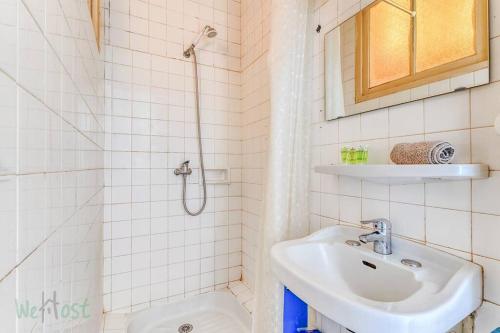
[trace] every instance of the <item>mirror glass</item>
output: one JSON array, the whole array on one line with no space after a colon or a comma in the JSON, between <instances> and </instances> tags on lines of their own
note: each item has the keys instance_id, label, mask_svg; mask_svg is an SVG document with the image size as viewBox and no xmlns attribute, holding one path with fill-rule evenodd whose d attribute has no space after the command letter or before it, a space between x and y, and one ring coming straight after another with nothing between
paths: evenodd
<instances>
[{"instance_id":1,"label":"mirror glass","mask_svg":"<svg viewBox=\"0 0 500 333\"><path fill-rule=\"evenodd\" d=\"M326 119L330 120L465 89L489 83L489 55L488 0L376 0L356 15L325 35L325 109Z\"/></svg>"}]
</instances>

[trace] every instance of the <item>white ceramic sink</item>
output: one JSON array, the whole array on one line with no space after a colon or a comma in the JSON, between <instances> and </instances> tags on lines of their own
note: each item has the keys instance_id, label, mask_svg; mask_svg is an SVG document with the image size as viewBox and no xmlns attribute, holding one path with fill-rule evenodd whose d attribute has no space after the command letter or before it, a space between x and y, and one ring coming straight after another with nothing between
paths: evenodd
<instances>
[{"instance_id":1,"label":"white ceramic sink","mask_svg":"<svg viewBox=\"0 0 500 333\"><path fill-rule=\"evenodd\" d=\"M357 333L445 333L479 307L482 301L482 271L479 266L462 259L437 250L408 241L393 237L393 254L385 256L373 252L373 244L368 244L357 247L345 244L347 240L358 240L359 235L371 231L350 227L336 226L321 230L305 238L276 244L271 251L274 272L283 284L311 306L327 317ZM423 267L413 268L402 264L401 259L412 259L421 263Z\"/></svg>"}]
</instances>

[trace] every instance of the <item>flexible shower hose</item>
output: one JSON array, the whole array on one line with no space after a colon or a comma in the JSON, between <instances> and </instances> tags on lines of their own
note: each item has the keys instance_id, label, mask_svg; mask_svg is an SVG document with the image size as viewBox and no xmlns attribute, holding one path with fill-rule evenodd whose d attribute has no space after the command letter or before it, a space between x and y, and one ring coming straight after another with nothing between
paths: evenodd
<instances>
[{"instance_id":1,"label":"flexible shower hose","mask_svg":"<svg viewBox=\"0 0 500 333\"><path fill-rule=\"evenodd\" d=\"M189 216L196 216L200 215L203 211L206 205L207 199L207 194L204 163L202 144L201 133L200 106L199 95L199 88L197 63L197 59L194 47L191 47L191 53L193 57L194 64L195 86L195 101L197 121L198 147L199 145L199 155L201 172L203 184L203 202L201 207L198 211L192 212L187 206L186 198L187 174L183 174L183 192L182 197L184 209Z\"/></svg>"}]
</instances>

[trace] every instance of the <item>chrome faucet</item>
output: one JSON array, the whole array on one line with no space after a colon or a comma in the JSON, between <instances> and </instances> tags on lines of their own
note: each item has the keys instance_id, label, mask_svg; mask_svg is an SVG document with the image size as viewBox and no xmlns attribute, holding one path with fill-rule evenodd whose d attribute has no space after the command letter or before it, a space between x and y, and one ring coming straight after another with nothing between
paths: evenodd
<instances>
[{"instance_id":1,"label":"chrome faucet","mask_svg":"<svg viewBox=\"0 0 500 333\"><path fill-rule=\"evenodd\" d=\"M367 234L359 235L359 240L363 243L374 242L374 252L384 255L388 255L392 254L392 249L391 236L392 226L390 221L384 218L372 219L374 220L361 221L361 224L365 225L369 224L373 224L375 231L371 233Z\"/></svg>"}]
</instances>

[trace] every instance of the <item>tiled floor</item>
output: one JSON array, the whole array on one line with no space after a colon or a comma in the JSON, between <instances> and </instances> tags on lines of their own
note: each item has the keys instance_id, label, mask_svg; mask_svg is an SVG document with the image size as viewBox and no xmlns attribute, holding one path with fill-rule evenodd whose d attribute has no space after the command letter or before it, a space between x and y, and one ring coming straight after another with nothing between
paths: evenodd
<instances>
[{"instance_id":1,"label":"tiled floor","mask_svg":"<svg viewBox=\"0 0 500 333\"><path fill-rule=\"evenodd\" d=\"M236 297L239 303L243 305L243 306L249 313L253 313L254 300L252 291L243 283L240 281L237 281L229 283L229 289Z\"/></svg>"},{"instance_id":2,"label":"tiled floor","mask_svg":"<svg viewBox=\"0 0 500 333\"><path fill-rule=\"evenodd\" d=\"M249 288L244 284L240 280L236 282L231 282L228 287L225 291L230 292L235 296L240 304L250 313L252 313L253 307L253 295ZM114 313L107 313L104 318L104 324L103 333L126 333L127 323L127 319L126 314Z\"/></svg>"}]
</instances>

